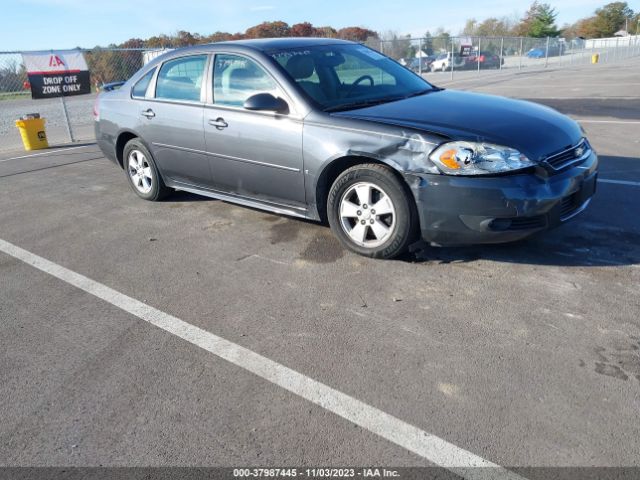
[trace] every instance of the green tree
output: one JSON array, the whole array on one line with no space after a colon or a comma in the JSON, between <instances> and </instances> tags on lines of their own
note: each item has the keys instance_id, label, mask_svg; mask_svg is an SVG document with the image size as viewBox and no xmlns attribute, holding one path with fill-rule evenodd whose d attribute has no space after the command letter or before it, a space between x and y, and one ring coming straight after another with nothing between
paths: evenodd
<instances>
[{"instance_id":1,"label":"green tree","mask_svg":"<svg viewBox=\"0 0 640 480\"><path fill-rule=\"evenodd\" d=\"M625 23L632 27L636 27L633 24L634 13L632 9L628 6L627 2L614 2L608 4L603 7L596 10L592 23L592 28L594 36L599 37L606 37L613 36L619 30L625 28Z\"/></svg>"},{"instance_id":2,"label":"green tree","mask_svg":"<svg viewBox=\"0 0 640 480\"><path fill-rule=\"evenodd\" d=\"M596 10L594 15L590 17L581 19L565 29L563 34L568 37L600 38L613 36L619 30L625 28L625 23L630 34L638 34L638 21L640 18L640 12L636 13L628 6L627 2L614 2L608 4L603 7Z\"/></svg>"},{"instance_id":3,"label":"green tree","mask_svg":"<svg viewBox=\"0 0 640 480\"><path fill-rule=\"evenodd\" d=\"M555 9L546 3L540 3L536 0L531 5L523 18L515 30L516 35L541 38L544 37L554 37L558 35L559 31L555 23L557 13Z\"/></svg>"}]
</instances>

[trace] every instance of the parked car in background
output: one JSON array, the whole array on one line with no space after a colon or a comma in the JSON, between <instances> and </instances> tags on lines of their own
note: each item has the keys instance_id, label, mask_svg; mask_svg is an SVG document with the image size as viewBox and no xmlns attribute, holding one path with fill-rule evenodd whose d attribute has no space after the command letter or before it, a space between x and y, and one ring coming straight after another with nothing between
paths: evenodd
<instances>
[{"instance_id":1,"label":"parked car in background","mask_svg":"<svg viewBox=\"0 0 640 480\"><path fill-rule=\"evenodd\" d=\"M559 56L563 55L565 49L564 45L554 44L556 45L549 45L548 50L546 46L533 48L526 53L526 57L537 59L548 57Z\"/></svg>"},{"instance_id":2,"label":"parked car in background","mask_svg":"<svg viewBox=\"0 0 640 480\"><path fill-rule=\"evenodd\" d=\"M452 62L454 69L459 69L464 67L465 63L465 59L458 55L452 55L450 52L448 53L439 54L433 61L430 66L430 70L433 72L438 71L446 71L451 69Z\"/></svg>"},{"instance_id":3,"label":"parked car in background","mask_svg":"<svg viewBox=\"0 0 640 480\"><path fill-rule=\"evenodd\" d=\"M465 68L470 69L477 69L479 64L480 69L496 69L500 68L501 64L504 64L504 59L494 53L485 51L481 51L480 53L474 52L469 56L465 58Z\"/></svg>"},{"instance_id":4,"label":"parked car in background","mask_svg":"<svg viewBox=\"0 0 640 480\"><path fill-rule=\"evenodd\" d=\"M539 48L533 48L526 53L526 57L539 59L540 58L544 58L546 54L545 49Z\"/></svg>"},{"instance_id":5,"label":"parked car in background","mask_svg":"<svg viewBox=\"0 0 640 480\"><path fill-rule=\"evenodd\" d=\"M410 63L406 66L416 73L420 72L425 72L429 71L432 63L436 57L434 56L424 56L426 57L416 58L412 59Z\"/></svg>"},{"instance_id":6,"label":"parked car in background","mask_svg":"<svg viewBox=\"0 0 640 480\"><path fill-rule=\"evenodd\" d=\"M586 209L595 191L598 160L578 122L547 107L535 103L436 87L382 54L363 45L338 39L288 38L223 42L177 49L152 60L118 89L100 92L94 110L96 140L102 152L120 168L133 191L142 199L156 201L178 189L280 214L327 222L344 247L371 258L390 258L400 254L419 238L437 246L514 241L562 224ZM263 239L246 239L238 228L239 245ZM130 199L118 198L125 206Z\"/></svg>"}]
</instances>

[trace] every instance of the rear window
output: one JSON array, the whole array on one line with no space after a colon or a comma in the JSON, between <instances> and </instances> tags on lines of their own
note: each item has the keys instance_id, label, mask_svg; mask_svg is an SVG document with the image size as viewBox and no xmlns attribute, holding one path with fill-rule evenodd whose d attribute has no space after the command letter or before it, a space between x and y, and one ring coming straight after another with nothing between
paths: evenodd
<instances>
[{"instance_id":1,"label":"rear window","mask_svg":"<svg viewBox=\"0 0 640 480\"><path fill-rule=\"evenodd\" d=\"M170 60L163 64L159 72L156 84L156 98L165 99L187 101L200 101L202 84L207 57L206 55L197 55Z\"/></svg>"}]
</instances>

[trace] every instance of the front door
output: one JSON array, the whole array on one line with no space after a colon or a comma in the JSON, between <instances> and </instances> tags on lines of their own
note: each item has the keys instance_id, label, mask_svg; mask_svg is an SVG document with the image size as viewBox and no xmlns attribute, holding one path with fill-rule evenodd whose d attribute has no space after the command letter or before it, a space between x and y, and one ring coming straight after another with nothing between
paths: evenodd
<instances>
[{"instance_id":1,"label":"front door","mask_svg":"<svg viewBox=\"0 0 640 480\"><path fill-rule=\"evenodd\" d=\"M254 94L266 92L284 98L282 91L275 81L257 62L244 56L227 54L215 54L213 73L213 104L206 105L204 111L205 141L211 167L212 185L215 189L249 198L280 205L292 206L301 209L305 208L305 195L302 150L302 120L291 115L250 111L243 108L244 101Z\"/></svg>"}]
</instances>

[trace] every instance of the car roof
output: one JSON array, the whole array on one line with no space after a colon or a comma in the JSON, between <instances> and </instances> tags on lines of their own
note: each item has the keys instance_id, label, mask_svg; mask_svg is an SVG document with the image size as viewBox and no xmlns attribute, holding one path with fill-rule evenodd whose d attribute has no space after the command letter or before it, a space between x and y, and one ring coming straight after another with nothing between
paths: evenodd
<instances>
[{"instance_id":1,"label":"car roof","mask_svg":"<svg viewBox=\"0 0 640 480\"><path fill-rule=\"evenodd\" d=\"M357 45L359 43L340 39L328 38L300 37L289 37L287 38L269 38L228 41L194 45L170 50L149 62L145 67L153 67L169 59L186 54L194 53L215 53L216 51L228 49L233 52L239 53L248 50L261 52L268 55L278 50L287 49L304 48L313 46L334 45Z\"/></svg>"},{"instance_id":2,"label":"car roof","mask_svg":"<svg viewBox=\"0 0 640 480\"><path fill-rule=\"evenodd\" d=\"M340 39L328 38L300 37L289 37L285 38L268 38L227 41L205 44L196 45L175 50L173 51L197 50L202 51L215 50L221 48L226 48L230 47L242 49L249 49L268 53L272 51L283 49L291 49L325 45L341 45L358 44L354 42Z\"/></svg>"},{"instance_id":3,"label":"car roof","mask_svg":"<svg viewBox=\"0 0 640 480\"><path fill-rule=\"evenodd\" d=\"M340 39L328 38L302 37L287 37L285 38L272 38L252 39L232 41L220 42L212 45L225 45L244 46L258 50L267 51L277 49L281 49L300 48L318 45L345 44L351 44L356 43L349 41Z\"/></svg>"}]
</instances>

